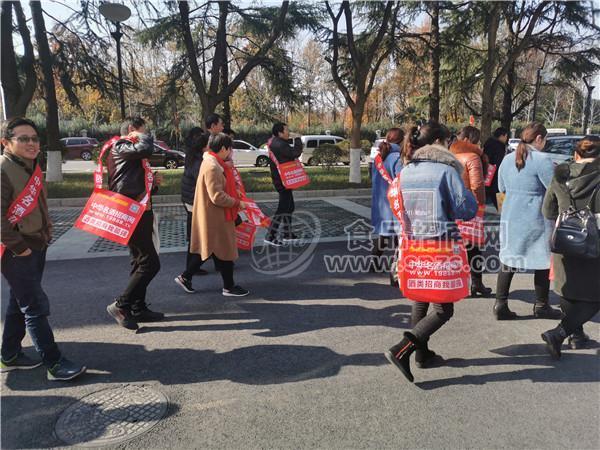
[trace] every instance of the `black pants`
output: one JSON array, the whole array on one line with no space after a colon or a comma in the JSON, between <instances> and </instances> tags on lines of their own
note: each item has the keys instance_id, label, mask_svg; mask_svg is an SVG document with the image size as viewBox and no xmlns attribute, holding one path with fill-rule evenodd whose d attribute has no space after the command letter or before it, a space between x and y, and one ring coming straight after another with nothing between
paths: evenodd
<instances>
[{"instance_id":1,"label":"black pants","mask_svg":"<svg viewBox=\"0 0 600 450\"><path fill-rule=\"evenodd\" d=\"M131 269L129 282L125 290L121 296L117 298L117 307L133 310L143 309L145 306L146 288L160 270L160 263L158 254L154 245L152 237L153 229L153 211L146 211L142 216L128 244L131 258Z\"/></svg>"},{"instance_id":2,"label":"black pants","mask_svg":"<svg viewBox=\"0 0 600 450\"><path fill-rule=\"evenodd\" d=\"M278 207L272 219L272 222L267 234L268 239L274 239L279 233L283 233L284 238L291 233L292 223L292 214L295 209L293 194L292 190L285 189L278 192L279 196L279 200Z\"/></svg>"},{"instance_id":3,"label":"black pants","mask_svg":"<svg viewBox=\"0 0 600 450\"><path fill-rule=\"evenodd\" d=\"M47 367L51 367L60 360L61 354L55 341L53 333L47 318L50 313L48 298L41 285L46 257L46 250L32 250L31 255L20 257L14 256L11 251L6 250L2 258L1 270L10 287L10 294L6 310L2 340L1 355L3 360L8 361L18 354L21 350L21 344L27 330L36 349Z\"/></svg>"},{"instance_id":4,"label":"black pants","mask_svg":"<svg viewBox=\"0 0 600 450\"><path fill-rule=\"evenodd\" d=\"M506 302L509 296L510 286L513 278L518 269L517 269L501 264L501 270L498 274L497 281L496 299L502 302ZM550 286L549 273L549 269L545 269L543 270L535 270L534 275L534 286L537 303L548 303L549 299L549 290Z\"/></svg>"},{"instance_id":5,"label":"black pants","mask_svg":"<svg viewBox=\"0 0 600 450\"><path fill-rule=\"evenodd\" d=\"M495 207L497 211L498 209L498 205L496 193L499 191L493 190L490 188L486 188L486 198L488 203L492 203Z\"/></svg>"},{"instance_id":6,"label":"black pants","mask_svg":"<svg viewBox=\"0 0 600 450\"><path fill-rule=\"evenodd\" d=\"M211 257L213 260L217 271L220 272L223 280L224 289L231 289L234 285L234 280L233 275L234 265L233 261L225 261L221 260L213 254ZM192 280L193 275L197 272L198 268L207 260L202 260L200 255L193 254L195 258L192 259L191 264L186 267L186 271L183 272L181 276L187 280ZM199 261L199 265L195 263Z\"/></svg>"},{"instance_id":7,"label":"black pants","mask_svg":"<svg viewBox=\"0 0 600 450\"><path fill-rule=\"evenodd\" d=\"M583 324L592 319L600 310L600 303L596 302L589 302L566 299L567 298L561 298L560 305L564 315L561 324L567 335L570 335L577 331L582 332L583 330Z\"/></svg>"},{"instance_id":8,"label":"black pants","mask_svg":"<svg viewBox=\"0 0 600 450\"><path fill-rule=\"evenodd\" d=\"M474 279L481 280L484 269L483 260L481 250L477 245L470 243L466 243L465 247L466 247L468 259L471 271L471 277Z\"/></svg>"},{"instance_id":9,"label":"black pants","mask_svg":"<svg viewBox=\"0 0 600 450\"><path fill-rule=\"evenodd\" d=\"M424 302L413 302L411 320L413 328L412 332L421 343L426 343L431 335L444 325L453 316L454 310L454 303L431 303L432 311L427 315L430 303Z\"/></svg>"},{"instance_id":10,"label":"black pants","mask_svg":"<svg viewBox=\"0 0 600 450\"><path fill-rule=\"evenodd\" d=\"M186 267L186 271L183 273L191 273L191 275L189 278L184 276L184 278L191 280L191 276L194 275L203 264L204 262L199 254L192 253L190 252L191 240L192 216L192 212L186 210L187 214L186 228L188 247L187 246Z\"/></svg>"}]
</instances>

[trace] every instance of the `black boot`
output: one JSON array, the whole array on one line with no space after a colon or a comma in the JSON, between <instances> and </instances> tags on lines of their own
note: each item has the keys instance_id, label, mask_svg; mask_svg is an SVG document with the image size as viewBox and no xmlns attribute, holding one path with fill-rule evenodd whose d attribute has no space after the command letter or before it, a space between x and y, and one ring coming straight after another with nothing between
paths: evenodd
<instances>
[{"instance_id":1,"label":"black boot","mask_svg":"<svg viewBox=\"0 0 600 450\"><path fill-rule=\"evenodd\" d=\"M497 320L513 320L517 318L517 314L512 311L508 308L508 303L506 300L502 300L496 299L493 309L493 313Z\"/></svg>"},{"instance_id":2,"label":"black boot","mask_svg":"<svg viewBox=\"0 0 600 450\"><path fill-rule=\"evenodd\" d=\"M559 309L555 309L550 306L548 299L543 300L538 300L535 304L533 310L534 316L537 318L550 319L554 320L558 320L562 319L563 315Z\"/></svg>"},{"instance_id":3,"label":"black boot","mask_svg":"<svg viewBox=\"0 0 600 450\"><path fill-rule=\"evenodd\" d=\"M567 335L563 328L560 324L555 328L542 333L541 337L545 341L547 350L553 358L558 359L561 357L561 346Z\"/></svg>"},{"instance_id":4,"label":"black boot","mask_svg":"<svg viewBox=\"0 0 600 450\"><path fill-rule=\"evenodd\" d=\"M423 369L441 366L445 362L443 358L428 348L428 342L425 342L421 348L417 348L415 352L415 361L417 367Z\"/></svg>"},{"instance_id":5,"label":"black boot","mask_svg":"<svg viewBox=\"0 0 600 450\"><path fill-rule=\"evenodd\" d=\"M581 349L586 347L590 341L590 337L583 332L583 326L581 328L572 333L568 338L568 346L572 349Z\"/></svg>"},{"instance_id":6,"label":"black boot","mask_svg":"<svg viewBox=\"0 0 600 450\"><path fill-rule=\"evenodd\" d=\"M419 345L416 337L410 332L404 332L404 339L399 343L388 350L384 354L389 361L398 368L409 381L413 383L414 379L410 369L410 355L421 345Z\"/></svg>"},{"instance_id":7,"label":"black boot","mask_svg":"<svg viewBox=\"0 0 600 450\"><path fill-rule=\"evenodd\" d=\"M482 279L478 277L472 277L471 290L471 297L476 297L480 295L482 297L490 297L492 293L492 289L487 287L483 284Z\"/></svg>"}]
</instances>

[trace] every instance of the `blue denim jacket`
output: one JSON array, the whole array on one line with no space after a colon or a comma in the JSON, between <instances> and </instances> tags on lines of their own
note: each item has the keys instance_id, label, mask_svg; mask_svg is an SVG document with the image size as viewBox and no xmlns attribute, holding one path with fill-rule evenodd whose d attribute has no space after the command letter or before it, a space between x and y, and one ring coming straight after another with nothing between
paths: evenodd
<instances>
[{"instance_id":1,"label":"blue denim jacket","mask_svg":"<svg viewBox=\"0 0 600 450\"><path fill-rule=\"evenodd\" d=\"M473 195L464 185L461 175L463 169L460 163L445 147L438 145L431 145L420 148L414 153L412 161L401 170L401 186L407 218L407 223L409 236L419 239L461 239L455 224L455 219L469 220L475 217L478 209L477 201Z\"/></svg>"}]
</instances>

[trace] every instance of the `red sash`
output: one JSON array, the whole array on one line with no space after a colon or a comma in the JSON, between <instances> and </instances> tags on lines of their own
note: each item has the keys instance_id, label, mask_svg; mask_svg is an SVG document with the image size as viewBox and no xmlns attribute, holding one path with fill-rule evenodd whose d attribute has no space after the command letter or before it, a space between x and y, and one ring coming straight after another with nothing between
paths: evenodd
<instances>
[{"instance_id":1,"label":"red sash","mask_svg":"<svg viewBox=\"0 0 600 450\"><path fill-rule=\"evenodd\" d=\"M497 166L493 164L489 164L488 167L484 182L484 185L487 187L491 186L494 176L496 172Z\"/></svg>"},{"instance_id":2,"label":"red sash","mask_svg":"<svg viewBox=\"0 0 600 450\"><path fill-rule=\"evenodd\" d=\"M134 139L116 136L104 144L98 159L98 164L94 174L94 190L82 212L74 226L78 228L122 245L127 244L145 210L149 208L149 201L154 179L149 161L145 158L141 161L145 174L145 194L143 199L139 202L123 195L102 188L103 182L103 165L102 160L106 152L120 139L126 139L135 143Z\"/></svg>"},{"instance_id":3,"label":"red sash","mask_svg":"<svg viewBox=\"0 0 600 450\"><path fill-rule=\"evenodd\" d=\"M392 210L401 223L402 229L398 267L398 277L400 288L406 298L415 301L437 303L457 302L469 295L469 277L470 271L466 251L462 242L449 240L443 241L431 239L420 240L408 238L408 231L399 174L388 189L388 197Z\"/></svg>"},{"instance_id":4,"label":"red sash","mask_svg":"<svg viewBox=\"0 0 600 450\"><path fill-rule=\"evenodd\" d=\"M27 216L32 213L37 206L40 193L43 189L42 179L43 175L40 165L37 164L25 187L23 190L10 205L7 212L7 219L11 225L15 225L22 221ZM3 255L6 248L4 244L0 243L0 258Z\"/></svg>"},{"instance_id":5,"label":"red sash","mask_svg":"<svg viewBox=\"0 0 600 450\"><path fill-rule=\"evenodd\" d=\"M237 248L243 250L248 250L252 249L257 229L258 226L268 228L271 222L270 218L265 215L254 201L247 197L246 191L240 173L234 166L232 169L236 185L238 196L246 205L246 209L241 212L246 215L248 222L244 222L236 227Z\"/></svg>"},{"instance_id":6,"label":"red sash","mask_svg":"<svg viewBox=\"0 0 600 450\"><path fill-rule=\"evenodd\" d=\"M479 206L476 217L468 221L456 220L456 223L463 239L479 246L483 245L485 243L484 224L484 220L485 206Z\"/></svg>"},{"instance_id":7,"label":"red sash","mask_svg":"<svg viewBox=\"0 0 600 450\"><path fill-rule=\"evenodd\" d=\"M377 169L379 173L386 182L391 185L393 181L393 180L385 168L383 160L380 154L377 154L374 161L376 169Z\"/></svg>"},{"instance_id":8,"label":"red sash","mask_svg":"<svg viewBox=\"0 0 600 450\"><path fill-rule=\"evenodd\" d=\"M280 164L275 156L272 152L269 147L269 156L276 166L284 187L291 190L296 189L309 184L310 180L302 164L298 159Z\"/></svg>"}]
</instances>

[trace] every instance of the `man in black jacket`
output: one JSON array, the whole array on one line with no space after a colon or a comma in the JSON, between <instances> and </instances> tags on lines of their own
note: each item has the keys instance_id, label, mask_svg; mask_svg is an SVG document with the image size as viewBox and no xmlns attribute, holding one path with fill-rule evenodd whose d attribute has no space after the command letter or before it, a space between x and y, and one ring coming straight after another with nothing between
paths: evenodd
<instances>
[{"instance_id":1,"label":"man in black jacket","mask_svg":"<svg viewBox=\"0 0 600 450\"><path fill-rule=\"evenodd\" d=\"M488 138L484 145L483 149L489 160L489 164L496 165L496 171L492 180L492 184L485 187L486 193L487 201L493 203L497 210L498 208L496 194L499 192L498 187L498 170L503 159L506 153L506 146L508 139L508 132L505 128L499 127L494 132L492 137Z\"/></svg>"},{"instance_id":2,"label":"man in black jacket","mask_svg":"<svg viewBox=\"0 0 600 450\"><path fill-rule=\"evenodd\" d=\"M160 269L159 257L153 241L154 215L152 209L151 198L149 198L147 207L136 227L129 241L128 246L130 251L132 267L129 282L124 292L107 309L108 313L116 320L118 324L128 329L136 330L139 322L159 321L163 318L163 314L149 310L145 301L147 287ZM146 194L145 171L142 160L152 155L154 145L152 136L147 134L145 128L145 122L140 116L126 119L121 128L121 139L114 144L107 159L109 189L138 201L142 201ZM156 176L151 194L156 191L159 180Z\"/></svg>"},{"instance_id":3,"label":"man in black jacket","mask_svg":"<svg viewBox=\"0 0 600 450\"><path fill-rule=\"evenodd\" d=\"M297 237L292 233L292 214L295 208L293 195L293 191L285 188L283 184L275 163L271 159L270 164L270 168L273 185L279 194L279 201L277 210L274 216L270 227L265 238L265 243L270 245L277 246L283 245L283 241L293 240ZM302 142L298 139L293 147L288 143L289 135L288 125L280 122L273 125L272 130L272 136L269 146L270 150L280 164L291 161L301 156L302 151ZM278 236L281 231L282 239Z\"/></svg>"}]
</instances>

